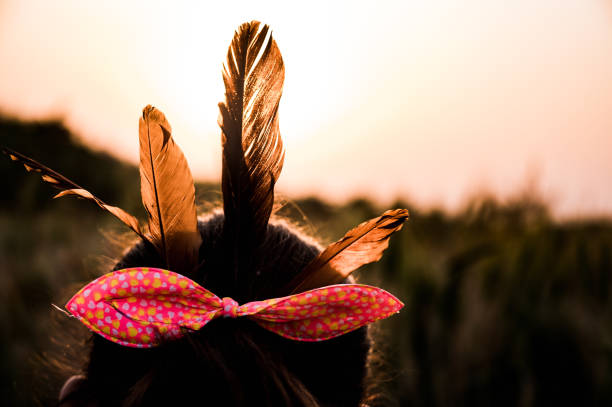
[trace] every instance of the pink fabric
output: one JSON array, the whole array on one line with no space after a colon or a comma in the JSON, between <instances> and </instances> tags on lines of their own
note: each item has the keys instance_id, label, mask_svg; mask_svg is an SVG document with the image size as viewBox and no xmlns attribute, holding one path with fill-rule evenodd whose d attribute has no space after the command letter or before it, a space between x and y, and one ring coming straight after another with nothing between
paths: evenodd
<instances>
[{"instance_id":1,"label":"pink fabric","mask_svg":"<svg viewBox=\"0 0 612 407\"><path fill-rule=\"evenodd\" d=\"M214 318L225 317L248 317L264 328L289 339L304 341L319 341L333 338L398 312L404 306L399 300L384 290L372 286L353 284L328 286L285 297L251 302L241 305L229 297L221 299L185 276L167 270L141 267L120 270L105 275L93 281L78 291L66 305L67 310L91 330L116 343L132 347L154 347L164 338L181 336L181 327L198 330Z\"/></svg>"}]
</instances>

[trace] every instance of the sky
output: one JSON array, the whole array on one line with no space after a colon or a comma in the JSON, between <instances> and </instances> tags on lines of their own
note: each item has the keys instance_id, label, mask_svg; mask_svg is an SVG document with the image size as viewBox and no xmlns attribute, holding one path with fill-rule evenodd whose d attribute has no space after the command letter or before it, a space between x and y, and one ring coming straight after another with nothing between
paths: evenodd
<instances>
[{"instance_id":1,"label":"sky","mask_svg":"<svg viewBox=\"0 0 612 407\"><path fill-rule=\"evenodd\" d=\"M401 197L421 206L459 210L473 194L490 193L507 200L531 184L551 203L558 217L612 216L612 3L607 0L468 0L312 2L242 2L32 1L0 0L0 111L26 119L60 118L87 144L135 164L138 158L138 118L143 107L150 103L163 111L171 124L175 141L181 146L197 180L220 180L221 154L217 104L224 98L221 67L234 31L243 21L258 20L270 25L284 59L286 74L280 110L280 127L286 151L285 166L276 190L289 199L313 194L337 202L364 195L385 206Z\"/></svg>"}]
</instances>

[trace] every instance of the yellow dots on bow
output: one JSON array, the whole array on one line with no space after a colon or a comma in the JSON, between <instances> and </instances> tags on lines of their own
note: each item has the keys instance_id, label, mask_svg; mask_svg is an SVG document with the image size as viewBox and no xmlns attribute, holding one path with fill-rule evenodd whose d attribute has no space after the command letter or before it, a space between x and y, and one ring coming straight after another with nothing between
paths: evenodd
<instances>
[{"instance_id":1,"label":"yellow dots on bow","mask_svg":"<svg viewBox=\"0 0 612 407\"><path fill-rule=\"evenodd\" d=\"M140 316L144 316L145 313L143 309L141 307L139 310L138 308L137 314Z\"/></svg>"},{"instance_id":2,"label":"yellow dots on bow","mask_svg":"<svg viewBox=\"0 0 612 407\"><path fill-rule=\"evenodd\" d=\"M392 298L389 298L387 302L388 302L389 305L395 305L396 301Z\"/></svg>"},{"instance_id":3,"label":"yellow dots on bow","mask_svg":"<svg viewBox=\"0 0 612 407\"><path fill-rule=\"evenodd\" d=\"M141 340L145 343L146 343L150 342L151 338L148 335L144 334L142 335L141 336Z\"/></svg>"},{"instance_id":4,"label":"yellow dots on bow","mask_svg":"<svg viewBox=\"0 0 612 407\"><path fill-rule=\"evenodd\" d=\"M343 299L346 295L346 292L342 291L337 294L337 295L339 299Z\"/></svg>"},{"instance_id":5,"label":"yellow dots on bow","mask_svg":"<svg viewBox=\"0 0 612 407\"><path fill-rule=\"evenodd\" d=\"M196 323L192 325L192 329L197 330L198 330L203 326L199 323Z\"/></svg>"},{"instance_id":6,"label":"yellow dots on bow","mask_svg":"<svg viewBox=\"0 0 612 407\"><path fill-rule=\"evenodd\" d=\"M114 321L112 321L112 326L116 329L118 329L120 325L120 322L116 320Z\"/></svg>"},{"instance_id":7,"label":"yellow dots on bow","mask_svg":"<svg viewBox=\"0 0 612 407\"><path fill-rule=\"evenodd\" d=\"M298 302L300 305L304 305L307 304L308 300L307 298L303 297L301 297Z\"/></svg>"},{"instance_id":8,"label":"yellow dots on bow","mask_svg":"<svg viewBox=\"0 0 612 407\"><path fill-rule=\"evenodd\" d=\"M127 299L128 304L129 303L135 303L137 300L137 298L133 296L129 297Z\"/></svg>"},{"instance_id":9,"label":"yellow dots on bow","mask_svg":"<svg viewBox=\"0 0 612 407\"><path fill-rule=\"evenodd\" d=\"M119 289L117 292L120 297L124 297L127 293L125 289Z\"/></svg>"},{"instance_id":10,"label":"yellow dots on bow","mask_svg":"<svg viewBox=\"0 0 612 407\"><path fill-rule=\"evenodd\" d=\"M154 279L153 282L152 286L155 288L159 288L162 284L161 280L159 279Z\"/></svg>"},{"instance_id":11,"label":"yellow dots on bow","mask_svg":"<svg viewBox=\"0 0 612 407\"><path fill-rule=\"evenodd\" d=\"M156 314L156 308L154 307L150 307L147 312L148 314L148 315L152 316Z\"/></svg>"},{"instance_id":12,"label":"yellow dots on bow","mask_svg":"<svg viewBox=\"0 0 612 407\"><path fill-rule=\"evenodd\" d=\"M177 282L177 277L174 275L173 275L169 277L168 280L171 284L176 284Z\"/></svg>"},{"instance_id":13,"label":"yellow dots on bow","mask_svg":"<svg viewBox=\"0 0 612 407\"><path fill-rule=\"evenodd\" d=\"M90 311L89 310L86 314L87 319L90 320L93 318L93 313Z\"/></svg>"},{"instance_id":14,"label":"yellow dots on bow","mask_svg":"<svg viewBox=\"0 0 612 407\"><path fill-rule=\"evenodd\" d=\"M349 328L348 324L342 324L344 325L340 326L340 330L344 331L348 329Z\"/></svg>"},{"instance_id":15,"label":"yellow dots on bow","mask_svg":"<svg viewBox=\"0 0 612 407\"><path fill-rule=\"evenodd\" d=\"M125 339L126 337L126 333L124 331L120 331L119 333L121 337ZM132 327L131 329L133 329Z\"/></svg>"},{"instance_id":16,"label":"yellow dots on bow","mask_svg":"<svg viewBox=\"0 0 612 407\"><path fill-rule=\"evenodd\" d=\"M291 313L291 314L295 313L296 309L296 307L292 306L287 306L286 308L287 312Z\"/></svg>"},{"instance_id":17,"label":"yellow dots on bow","mask_svg":"<svg viewBox=\"0 0 612 407\"><path fill-rule=\"evenodd\" d=\"M76 298L76 303L80 305L84 304L84 302L85 302L83 297L81 296L80 296Z\"/></svg>"},{"instance_id":18,"label":"yellow dots on bow","mask_svg":"<svg viewBox=\"0 0 612 407\"><path fill-rule=\"evenodd\" d=\"M137 273L137 271L136 270L132 270L128 272L128 275L131 277L135 277Z\"/></svg>"},{"instance_id":19,"label":"yellow dots on bow","mask_svg":"<svg viewBox=\"0 0 612 407\"><path fill-rule=\"evenodd\" d=\"M338 323L336 322L329 324L329 328L333 330L337 330L338 328Z\"/></svg>"},{"instance_id":20,"label":"yellow dots on bow","mask_svg":"<svg viewBox=\"0 0 612 407\"><path fill-rule=\"evenodd\" d=\"M350 300L354 300L353 301L359 296L355 293L354 293L349 296Z\"/></svg>"},{"instance_id":21,"label":"yellow dots on bow","mask_svg":"<svg viewBox=\"0 0 612 407\"><path fill-rule=\"evenodd\" d=\"M326 289L324 289L320 291L320 294L323 296L327 296L328 294L328 290Z\"/></svg>"},{"instance_id":22,"label":"yellow dots on bow","mask_svg":"<svg viewBox=\"0 0 612 407\"><path fill-rule=\"evenodd\" d=\"M101 319L105 318L104 317L104 311L100 309L101 310L96 311L96 318Z\"/></svg>"},{"instance_id":23,"label":"yellow dots on bow","mask_svg":"<svg viewBox=\"0 0 612 407\"><path fill-rule=\"evenodd\" d=\"M102 297L100 293L96 292L95 294L94 292L94 299L95 301L99 301L101 298Z\"/></svg>"},{"instance_id":24,"label":"yellow dots on bow","mask_svg":"<svg viewBox=\"0 0 612 407\"><path fill-rule=\"evenodd\" d=\"M348 318L347 317L347 314L345 313L340 313L339 316L339 318L344 319Z\"/></svg>"},{"instance_id":25,"label":"yellow dots on bow","mask_svg":"<svg viewBox=\"0 0 612 407\"><path fill-rule=\"evenodd\" d=\"M138 330L137 332L136 328L131 327L129 328L128 329L128 335L131 337L133 337L137 335L138 334Z\"/></svg>"},{"instance_id":26,"label":"yellow dots on bow","mask_svg":"<svg viewBox=\"0 0 612 407\"><path fill-rule=\"evenodd\" d=\"M363 303L368 302L371 300L367 297L361 297L360 300Z\"/></svg>"},{"instance_id":27,"label":"yellow dots on bow","mask_svg":"<svg viewBox=\"0 0 612 407\"><path fill-rule=\"evenodd\" d=\"M110 286L113 287L117 286L119 282L118 281L117 279L112 279L110 283Z\"/></svg>"},{"instance_id":28,"label":"yellow dots on bow","mask_svg":"<svg viewBox=\"0 0 612 407\"><path fill-rule=\"evenodd\" d=\"M307 314L308 312L308 310L302 310L298 313L303 316Z\"/></svg>"},{"instance_id":29,"label":"yellow dots on bow","mask_svg":"<svg viewBox=\"0 0 612 407\"><path fill-rule=\"evenodd\" d=\"M150 284L150 280L148 279L143 279L143 283L146 287L147 286Z\"/></svg>"},{"instance_id":30,"label":"yellow dots on bow","mask_svg":"<svg viewBox=\"0 0 612 407\"><path fill-rule=\"evenodd\" d=\"M168 308L172 307L172 303L171 303L168 301L164 301L163 303L164 307Z\"/></svg>"},{"instance_id":31,"label":"yellow dots on bow","mask_svg":"<svg viewBox=\"0 0 612 407\"><path fill-rule=\"evenodd\" d=\"M188 282L185 280L183 279L179 281L179 286L184 289L188 286Z\"/></svg>"},{"instance_id":32,"label":"yellow dots on bow","mask_svg":"<svg viewBox=\"0 0 612 407\"><path fill-rule=\"evenodd\" d=\"M136 279L131 279L130 281L130 285L133 286L137 286L139 283L140 282Z\"/></svg>"},{"instance_id":33,"label":"yellow dots on bow","mask_svg":"<svg viewBox=\"0 0 612 407\"><path fill-rule=\"evenodd\" d=\"M102 329L102 331L106 334L110 334L110 328L107 326L103 326Z\"/></svg>"},{"instance_id":34,"label":"yellow dots on bow","mask_svg":"<svg viewBox=\"0 0 612 407\"><path fill-rule=\"evenodd\" d=\"M158 327L158 330L161 334L165 334L168 330L169 329L165 326L163 325Z\"/></svg>"},{"instance_id":35,"label":"yellow dots on bow","mask_svg":"<svg viewBox=\"0 0 612 407\"><path fill-rule=\"evenodd\" d=\"M332 322L331 321L329 317L325 317L323 320L324 323L328 325Z\"/></svg>"}]
</instances>

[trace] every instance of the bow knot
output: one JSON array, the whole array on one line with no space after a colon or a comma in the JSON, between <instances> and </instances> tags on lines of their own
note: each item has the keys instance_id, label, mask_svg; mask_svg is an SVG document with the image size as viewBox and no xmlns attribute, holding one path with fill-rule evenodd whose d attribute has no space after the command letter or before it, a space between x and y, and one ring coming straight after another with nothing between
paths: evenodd
<instances>
[{"instance_id":1,"label":"bow knot","mask_svg":"<svg viewBox=\"0 0 612 407\"><path fill-rule=\"evenodd\" d=\"M220 313L220 316L224 317L235 318L238 316L238 309L239 305L236 301L229 297L224 297L222 300L222 309Z\"/></svg>"},{"instance_id":2,"label":"bow knot","mask_svg":"<svg viewBox=\"0 0 612 407\"><path fill-rule=\"evenodd\" d=\"M327 286L289 296L245 303L240 305L230 297L220 298L187 277L167 270L141 267L119 270L100 277L81 289L66 305L67 309L90 329L109 340L125 346L149 348L161 344L160 338L182 336L181 328L199 330L213 319L223 317L228 318L247 317L262 327L285 338L300 341L321 341L339 336L380 319L386 318L399 310L404 305L390 294L379 288L362 285L348 284ZM114 286L132 285L133 292L118 293Z\"/></svg>"}]
</instances>

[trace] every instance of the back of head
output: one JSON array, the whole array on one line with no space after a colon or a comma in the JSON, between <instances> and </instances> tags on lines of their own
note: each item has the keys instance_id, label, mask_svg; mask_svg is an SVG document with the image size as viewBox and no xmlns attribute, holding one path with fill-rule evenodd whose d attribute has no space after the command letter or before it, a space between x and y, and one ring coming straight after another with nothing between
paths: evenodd
<instances>
[{"instance_id":1,"label":"back of head","mask_svg":"<svg viewBox=\"0 0 612 407\"><path fill-rule=\"evenodd\" d=\"M181 339L169 341L153 349L135 349L118 345L94 334L89 364L86 369L87 380L79 390L71 395L69 399L97 400L102 405L127 405L132 406L157 404L232 405L328 405L357 406L362 398L367 356L369 348L365 327L331 340L319 342L302 342L286 339L261 328L257 324L246 318L232 319L220 318L212 321L201 330L185 332ZM318 254L319 249L283 223L269 223L266 240L258 247L253 271L257 277L249 288L238 285L238 292L232 291L231 284L227 278L228 261L223 239L223 215L218 214L198 223L203 243L198 254L202 262L192 279L221 296L235 297L240 292L252 291L253 296L244 301L260 300L286 294L278 292L279 287L283 287ZM162 267L162 262L154 247L140 243L130 249L116 266L115 270L136 266Z\"/></svg>"}]
</instances>

